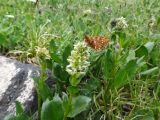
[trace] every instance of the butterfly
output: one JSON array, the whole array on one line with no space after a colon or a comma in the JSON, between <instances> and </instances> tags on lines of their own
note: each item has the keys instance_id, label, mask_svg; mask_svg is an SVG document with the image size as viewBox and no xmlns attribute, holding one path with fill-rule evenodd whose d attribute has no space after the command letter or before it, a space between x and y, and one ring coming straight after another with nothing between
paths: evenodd
<instances>
[{"instance_id":1,"label":"butterfly","mask_svg":"<svg viewBox=\"0 0 160 120\"><path fill-rule=\"evenodd\" d=\"M84 38L85 42L92 48L96 50L100 50L106 46L108 45L109 41L107 38L100 36L96 36L94 37L86 35Z\"/></svg>"}]
</instances>

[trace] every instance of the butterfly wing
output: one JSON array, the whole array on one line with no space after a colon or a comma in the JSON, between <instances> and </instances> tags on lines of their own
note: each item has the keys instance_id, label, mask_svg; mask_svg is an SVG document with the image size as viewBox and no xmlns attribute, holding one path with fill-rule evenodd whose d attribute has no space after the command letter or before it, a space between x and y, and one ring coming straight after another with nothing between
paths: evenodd
<instances>
[{"instance_id":1,"label":"butterfly wing","mask_svg":"<svg viewBox=\"0 0 160 120\"><path fill-rule=\"evenodd\" d=\"M85 36L85 41L90 47L94 48L95 44L95 41L93 37L89 36Z\"/></svg>"},{"instance_id":2,"label":"butterfly wing","mask_svg":"<svg viewBox=\"0 0 160 120\"><path fill-rule=\"evenodd\" d=\"M99 36L93 37L89 36L85 36L85 42L91 47L96 50L100 50L101 49L107 45L109 41L107 38Z\"/></svg>"},{"instance_id":3,"label":"butterfly wing","mask_svg":"<svg viewBox=\"0 0 160 120\"><path fill-rule=\"evenodd\" d=\"M95 45L97 50L99 50L103 48L108 45L108 41L109 42L107 38L103 37L99 37L96 39L97 43L96 45Z\"/></svg>"}]
</instances>

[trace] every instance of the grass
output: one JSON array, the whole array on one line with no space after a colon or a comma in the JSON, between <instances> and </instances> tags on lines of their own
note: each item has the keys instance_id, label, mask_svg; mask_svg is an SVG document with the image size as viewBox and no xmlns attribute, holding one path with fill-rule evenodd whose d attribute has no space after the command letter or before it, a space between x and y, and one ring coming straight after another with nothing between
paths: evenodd
<instances>
[{"instance_id":1,"label":"grass","mask_svg":"<svg viewBox=\"0 0 160 120\"><path fill-rule=\"evenodd\" d=\"M40 0L37 5L29 1L24 0L18 1L20 0L11 1L13 0L1 0L0 7L0 48L1 54L12 57L24 62L37 64L45 69L46 67L45 63L54 65L54 67L47 66L48 69L51 69L56 77L56 92L62 97L62 91L66 93L70 98L71 93L65 88L63 86L70 87L69 76L64 70L68 63L66 60L70 53L69 49L73 49L72 45L78 41L82 41L86 34L93 36L106 36L110 41L109 46L104 50L100 52L96 52L92 51L91 60L90 59L91 65L88 71L76 88L71 90L73 92L77 88L79 92L73 96L84 95L92 99L87 111L81 113L71 118L77 120L81 119L92 120L98 120L102 119L113 120L121 119L128 120L153 119L158 120L160 117L160 101L159 103L160 91L159 85L160 73L159 69L160 65L160 15L160 4L159 0L132 0L134 1L126 0L75 0ZM128 26L126 29L117 32L111 29L111 23L113 20L122 16L126 19ZM115 53L114 49L117 42L120 46L121 50L118 48L119 53ZM41 95L42 100L44 103L43 95ZM8 15L13 15L14 17L6 16ZM62 73L66 75L64 79ZM42 94L41 90L39 90L39 94ZM149 47L146 47L147 42ZM41 79L43 81L43 75Z\"/></svg>"}]
</instances>

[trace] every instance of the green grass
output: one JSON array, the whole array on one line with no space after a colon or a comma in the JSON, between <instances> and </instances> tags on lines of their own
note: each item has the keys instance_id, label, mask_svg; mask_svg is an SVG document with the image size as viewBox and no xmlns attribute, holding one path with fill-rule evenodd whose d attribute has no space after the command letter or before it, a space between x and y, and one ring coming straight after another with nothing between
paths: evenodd
<instances>
[{"instance_id":1,"label":"green grass","mask_svg":"<svg viewBox=\"0 0 160 120\"><path fill-rule=\"evenodd\" d=\"M55 67L46 66L53 71L57 79L55 91L61 96L63 91L70 95L70 93L63 86L70 87L69 76L65 71L65 67L68 63L63 63L71 53L65 49L68 45L71 46L67 48L73 49L73 44L79 41L83 41L84 35L99 36L107 36L110 41L109 46L101 52L96 52L92 51L91 60L90 59L91 65L88 71L79 84L78 88L79 92L75 95L84 95L89 97L92 99L87 111L83 112L71 119L77 120L81 119L92 120L98 120L102 119L113 120L121 119L128 120L153 119L158 120L160 117L160 89L159 85L160 75L160 18L159 14L160 12L160 0L99 0L40 0L37 5L26 0L1 0L0 7L0 52L6 56L13 57L24 62L33 62L45 69L46 67L45 63L51 64ZM118 33L111 29L110 23L116 18L123 17L127 20L128 28L119 32ZM144 45L149 42L155 43L151 52ZM113 50L116 43L119 43L122 50L117 53ZM59 63L55 56L59 57L62 61ZM48 59L49 54L53 53L54 56ZM61 77L63 72L67 77L65 78ZM6 15L13 15L14 18L7 17ZM131 60L130 64L125 61L127 59ZM134 63L141 59L140 64ZM54 40L55 45L51 44ZM151 70L146 72L144 72L145 70ZM137 116L142 115L142 118ZM144 61L145 64L141 66ZM43 81L43 75L41 79Z\"/></svg>"}]
</instances>

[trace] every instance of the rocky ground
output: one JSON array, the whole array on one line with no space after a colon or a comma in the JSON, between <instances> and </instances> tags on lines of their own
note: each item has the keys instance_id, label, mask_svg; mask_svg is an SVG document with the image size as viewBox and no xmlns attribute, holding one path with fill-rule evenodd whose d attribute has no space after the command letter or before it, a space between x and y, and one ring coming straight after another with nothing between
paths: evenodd
<instances>
[{"instance_id":1,"label":"rocky ground","mask_svg":"<svg viewBox=\"0 0 160 120\"><path fill-rule=\"evenodd\" d=\"M17 101L21 102L26 111L30 111L30 109L36 109L36 94L34 86L33 76L37 76L39 75L39 71L38 67L30 64L24 64L19 62L15 60L10 59L2 56L0 56L0 120L3 120L4 117L9 114L14 114L15 112L15 101Z\"/></svg>"}]
</instances>

